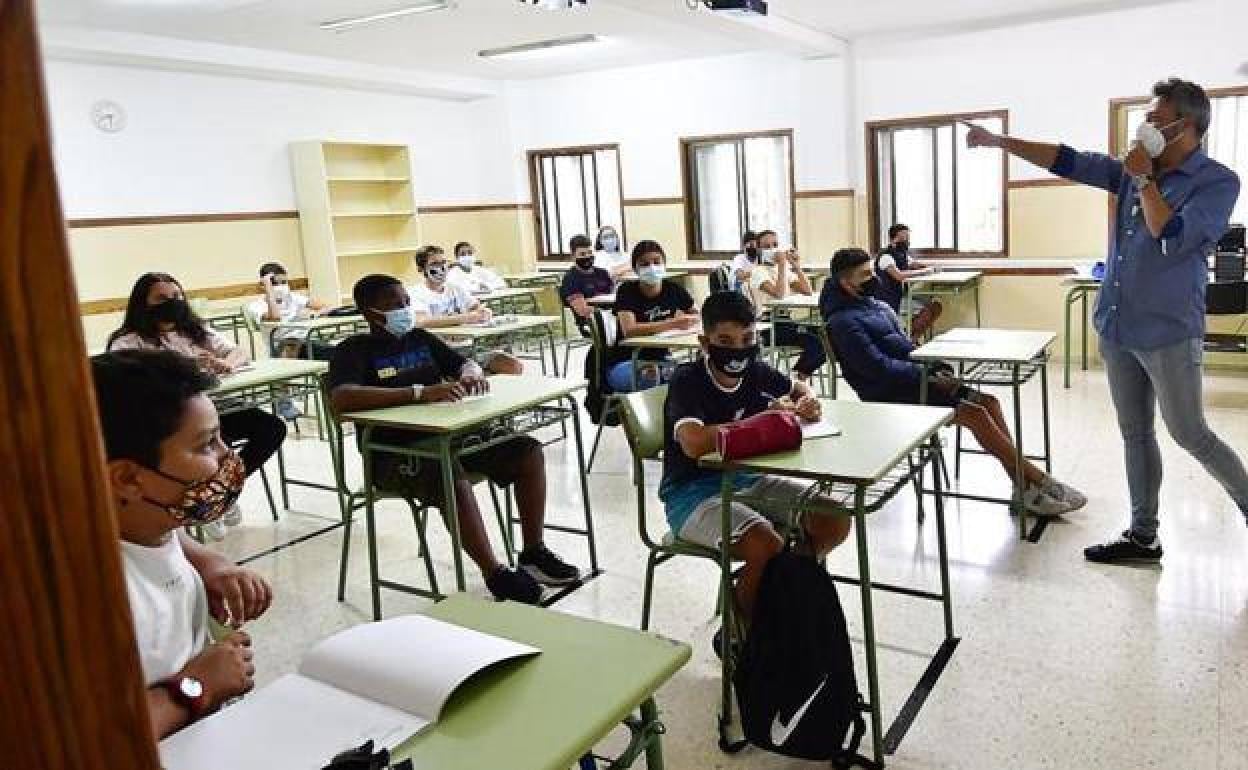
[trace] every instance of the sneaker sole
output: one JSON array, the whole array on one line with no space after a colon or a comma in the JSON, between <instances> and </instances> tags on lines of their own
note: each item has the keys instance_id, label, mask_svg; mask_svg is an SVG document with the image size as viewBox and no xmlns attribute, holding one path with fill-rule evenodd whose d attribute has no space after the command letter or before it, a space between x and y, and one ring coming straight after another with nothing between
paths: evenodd
<instances>
[{"instance_id":1,"label":"sneaker sole","mask_svg":"<svg viewBox=\"0 0 1248 770\"><path fill-rule=\"evenodd\" d=\"M1148 564L1153 564L1160 563L1162 557L1161 553L1155 556L1145 556L1110 558L1101 558L1089 556L1085 553L1085 560L1093 563L1113 565Z\"/></svg>"},{"instance_id":2,"label":"sneaker sole","mask_svg":"<svg viewBox=\"0 0 1248 770\"><path fill-rule=\"evenodd\" d=\"M556 578L548 575L538 568L530 565L521 564L520 567L523 570L541 585L550 586L564 586L573 584L581 580L581 576L579 572L575 576L567 578Z\"/></svg>"}]
</instances>

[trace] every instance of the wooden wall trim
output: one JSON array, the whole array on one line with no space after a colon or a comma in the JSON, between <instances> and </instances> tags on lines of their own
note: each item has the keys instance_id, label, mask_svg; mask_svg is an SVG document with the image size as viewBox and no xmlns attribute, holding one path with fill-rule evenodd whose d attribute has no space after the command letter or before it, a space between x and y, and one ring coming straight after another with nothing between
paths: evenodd
<instances>
[{"instance_id":1,"label":"wooden wall trim","mask_svg":"<svg viewBox=\"0 0 1248 770\"><path fill-rule=\"evenodd\" d=\"M674 205L680 205L684 203L684 198L680 196L673 196L671 197L628 198L623 199L623 204L625 207L632 206Z\"/></svg>"},{"instance_id":2,"label":"wooden wall trim","mask_svg":"<svg viewBox=\"0 0 1248 770\"><path fill-rule=\"evenodd\" d=\"M532 204L524 202L514 203L469 204L455 205L435 205L418 207L418 214L459 213L493 211L528 211L532 209Z\"/></svg>"},{"instance_id":3,"label":"wooden wall trim","mask_svg":"<svg viewBox=\"0 0 1248 770\"><path fill-rule=\"evenodd\" d=\"M255 296L263 292L259 282L253 282L186 290L190 298L202 298L210 300L219 300ZM80 302L80 314L84 316L121 312L125 310L129 297L115 297ZM291 287L295 289L306 289L308 285L307 278L295 278L290 280Z\"/></svg>"},{"instance_id":4,"label":"wooden wall trim","mask_svg":"<svg viewBox=\"0 0 1248 770\"><path fill-rule=\"evenodd\" d=\"M1015 180L1011 180L1007 182L1007 189L1023 189L1053 187L1059 187L1078 186L1078 183L1071 180L1059 177L1048 178Z\"/></svg>"},{"instance_id":5,"label":"wooden wall trim","mask_svg":"<svg viewBox=\"0 0 1248 770\"><path fill-rule=\"evenodd\" d=\"M6 638L0 646L0 664L5 680L0 698L0 743L5 767L44 770L102 767L157 770L159 763L148 716L144 686L123 577L117 522L108 480L81 324L71 322L76 291L54 168L41 53L36 38L33 0L0 1L0 229L0 402L8 405L8 429L0 433L0 480L5 491L0 506L0 623Z\"/></svg>"},{"instance_id":6,"label":"wooden wall trim","mask_svg":"<svg viewBox=\"0 0 1248 770\"><path fill-rule=\"evenodd\" d=\"M164 215L73 219L67 220L67 226L71 229L174 224L184 224L289 219L297 219L299 215L297 211L284 211L238 212L193 214Z\"/></svg>"},{"instance_id":7,"label":"wooden wall trim","mask_svg":"<svg viewBox=\"0 0 1248 770\"><path fill-rule=\"evenodd\" d=\"M805 190L795 192L795 199L843 198L853 198L855 194L854 189L819 189L817 190Z\"/></svg>"}]
</instances>

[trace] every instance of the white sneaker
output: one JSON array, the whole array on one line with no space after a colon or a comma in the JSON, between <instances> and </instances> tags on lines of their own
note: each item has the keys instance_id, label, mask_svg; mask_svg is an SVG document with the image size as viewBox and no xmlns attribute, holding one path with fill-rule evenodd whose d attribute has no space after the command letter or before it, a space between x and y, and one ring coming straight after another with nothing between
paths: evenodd
<instances>
[{"instance_id":1,"label":"white sneaker","mask_svg":"<svg viewBox=\"0 0 1248 770\"><path fill-rule=\"evenodd\" d=\"M242 515L241 508L236 501L225 513L221 519L225 526L230 527L238 526L242 520Z\"/></svg>"},{"instance_id":2,"label":"white sneaker","mask_svg":"<svg viewBox=\"0 0 1248 770\"><path fill-rule=\"evenodd\" d=\"M1071 504L1056 499L1047 494L1039 485L1030 485L1023 494L1023 506L1026 511L1035 516L1049 518L1060 516L1073 510Z\"/></svg>"},{"instance_id":3,"label":"white sneaker","mask_svg":"<svg viewBox=\"0 0 1248 770\"><path fill-rule=\"evenodd\" d=\"M218 520L202 525L201 530L206 538L212 541L217 542L224 540L226 533L226 526L222 518Z\"/></svg>"},{"instance_id":4,"label":"white sneaker","mask_svg":"<svg viewBox=\"0 0 1248 770\"><path fill-rule=\"evenodd\" d=\"M1071 505L1070 511L1075 511L1083 508L1088 501L1085 495L1078 490L1062 482L1051 476L1046 476L1040 484L1040 487L1046 495L1060 502Z\"/></svg>"}]
</instances>

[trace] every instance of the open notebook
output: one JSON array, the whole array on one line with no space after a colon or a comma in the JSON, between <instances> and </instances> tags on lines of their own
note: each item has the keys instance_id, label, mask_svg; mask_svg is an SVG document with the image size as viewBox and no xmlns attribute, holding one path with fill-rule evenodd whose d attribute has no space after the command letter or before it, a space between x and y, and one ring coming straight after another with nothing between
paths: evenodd
<instances>
[{"instance_id":1,"label":"open notebook","mask_svg":"<svg viewBox=\"0 0 1248 770\"><path fill-rule=\"evenodd\" d=\"M323 640L305 655L297 673L287 675L235 704L161 741L159 749L164 770L304 770L320 770L336 754L372 739L378 748L393 748L439 719L444 705L457 688L475 674L497 663L541 652L535 648L418 615L411 615L357 626Z\"/></svg>"}]
</instances>

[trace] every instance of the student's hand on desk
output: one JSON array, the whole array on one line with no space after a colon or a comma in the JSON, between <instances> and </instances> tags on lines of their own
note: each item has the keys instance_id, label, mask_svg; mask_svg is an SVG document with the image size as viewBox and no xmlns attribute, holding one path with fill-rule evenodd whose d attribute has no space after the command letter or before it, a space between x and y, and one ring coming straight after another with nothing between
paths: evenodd
<instances>
[{"instance_id":1,"label":"student's hand on desk","mask_svg":"<svg viewBox=\"0 0 1248 770\"><path fill-rule=\"evenodd\" d=\"M687 330L693 330L697 328L700 322L700 316L696 314L682 312L673 319L677 323L673 324L673 328Z\"/></svg>"},{"instance_id":2,"label":"student's hand on desk","mask_svg":"<svg viewBox=\"0 0 1248 770\"><path fill-rule=\"evenodd\" d=\"M227 374L233 371L233 367L225 361L208 352L204 352L197 355L197 360L201 367L209 372L217 374Z\"/></svg>"},{"instance_id":3,"label":"student's hand on desk","mask_svg":"<svg viewBox=\"0 0 1248 770\"><path fill-rule=\"evenodd\" d=\"M192 677L203 685L210 711L215 709L227 700L248 693L254 686L254 668L250 637L245 632L234 631L216 643L211 644L189 661L176 677Z\"/></svg>"},{"instance_id":4,"label":"student's hand on desk","mask_svg":"<svg viewBox=\"0 0 1248 770\"><path fill-rule=\"evenodd\" d=\"M422 392L421 401L426 403L453 402L461 400L466 394L464 387L459 381L426 386Z\"/></svg>"},{"instance_id":5,"label":"student's hand on desk","mask_svg":"<svg viewBox=\"0 0 1248 770\"><path fill-rule=\"evenodd\" d=\"M272 599L272 589L264 578L252 571L224 561L221 566L213 568L201 574L207 595L211 614L220 622L235 628L260 616L270 607Z\"/></svg>"},{"instance_id":6,"label":"student's hand on desk","mask_svg":"<svg viewBox=\"0 0 1248 770\"><path fill-rule=\"evenodd\" d=\"M822 410L821 402L817 398L812 395L804 395L795 402L794 406L794 410L798 417L807 422L816 422L821 418Z\"/></svg>"},{"instance_id":7,"label":"student's hand on desk","mask_svg":"<svg viewBox=\"0 0 1248 770\"><path fill-rule=\"evenodd\" d=\"M489 381L485 376L465 376L460 379L459 383L466 395L482 395L488 393L490 389Z\"/></svg>"}]
</instances>

